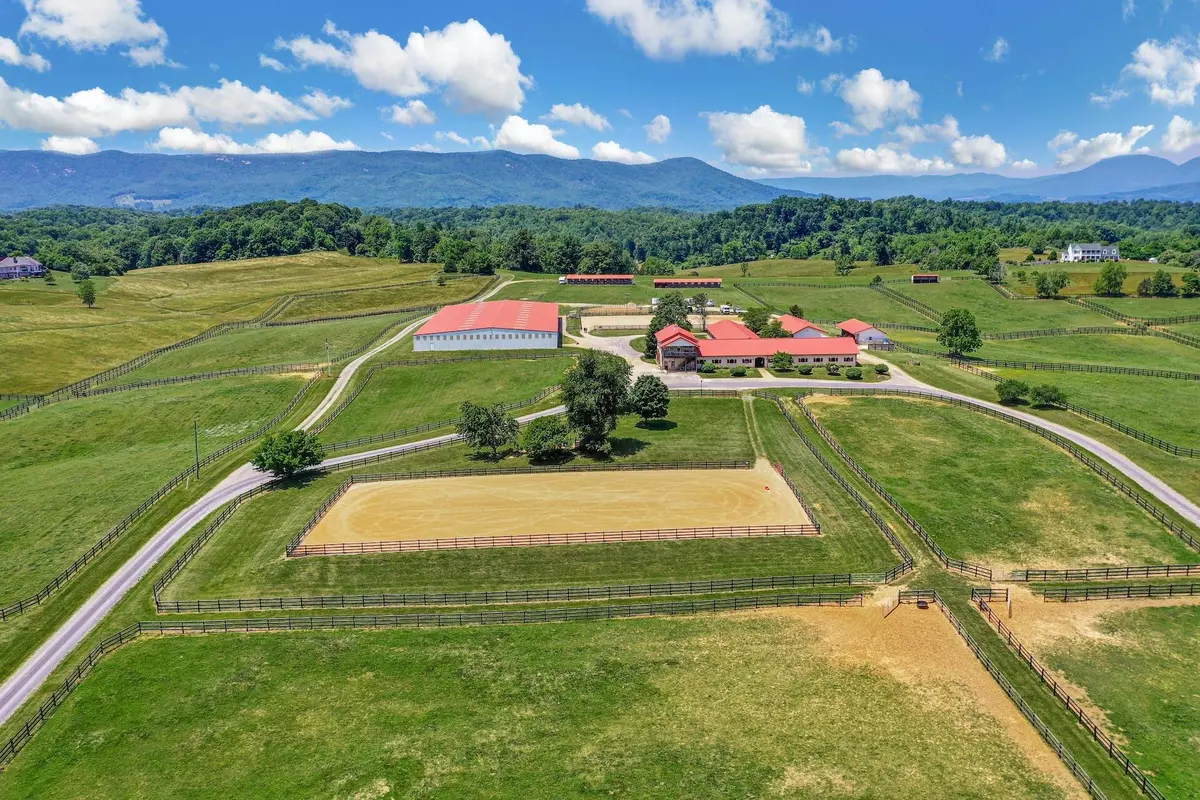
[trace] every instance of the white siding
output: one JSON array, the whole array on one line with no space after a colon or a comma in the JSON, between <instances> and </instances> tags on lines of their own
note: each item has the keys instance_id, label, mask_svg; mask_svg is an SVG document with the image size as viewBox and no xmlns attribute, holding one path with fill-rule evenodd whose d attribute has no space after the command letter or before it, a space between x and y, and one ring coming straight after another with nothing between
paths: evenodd
<instances>
[{"instance_id":1,"label":"white siding","mask_svg":"<svg viewBox=\"0 0 1200 800\"><path fill-rule=\"evenodd\" d=\"M486 329L480 330L414 336L413 350L417 352L473 350L503 350L554 349L559 346L559 336L557 332L531 332L503 329Z\"/></svg>"},{"instance_id":2,"label":"white siding","mask_svg":"<svg viewBox=\"0 0 1200 800\"><path fill-rule=\"evenodd\" d=\"M860 344L865 344L871 342L882 342L887 340L887 336L881 331L872 327L861 332L855 336L855 340Z\"/></svg>"},{"instance_id":3,"label":"white siding","mask_svg":"<svg viewBox=\"0 0 1200 800\"><path fill-rule=\"evenodd\" d=\"M819 338L824 335L816 328L806 328L794 334L792 338Z\"/></svg>"}]
</instances>

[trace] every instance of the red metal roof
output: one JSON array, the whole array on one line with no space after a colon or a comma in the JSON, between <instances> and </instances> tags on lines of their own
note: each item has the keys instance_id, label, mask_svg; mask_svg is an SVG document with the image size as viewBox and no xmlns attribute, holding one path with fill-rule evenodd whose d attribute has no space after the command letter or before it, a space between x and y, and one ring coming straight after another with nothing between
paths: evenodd
<instances>
[{"instance_id":1,"label":"red metal roof","mask_svg":"<svg viewBox=\"0 0 1200 800\"><path fill-rule=\"evenodd\" d=\"M707 325L707 332L711 338L724 340L735 339L755 339L759 338L757 334L741 323L731 320L717 320Z\"/></svg>"},{"instance_id":2,"label":"red metal roof","mask_svg":"<svg viewBox=\"0 0 1200 800\"><path fill-rule=\"evenodd\" d=\"M568 282L575 281L593 281L617 279L624 279L633 280L635 276L632 274L571 274L564 276Z\"/></svg>"},{"instance_id":3,"label":"red metal roof","mask_svg":"<svg viewBox=\"0 0 1200 800\"><path fill-rule=\"evenodd\" d=\"M662 285L685 284L700 284L721 285L722 278L692 277L685 277L683 278L654 278L653 281L656 286Z\"/></svg>"},{"instance_id":4,"label":"red metal roof","mask_svg":"<svg viewBox=\"0 0 1200 800\"><path fill-rule=\"evenodd\" d=\"M938 273L915 273L912 277L939 277Z\"/></svg>"},{"instance_id":5,"label":"red metal roof","mask_svg":"<svg viewBox=\"0 0 1200 800\"><path fill-rule=\"evenodd\" d=\"M660 330L656 335L656 340L660 346L664 346L668 342L678 338L683 338L694 345L698 340L693 334L675 323Z\"/></svg>"},{"instance_id":6,"label":"red metal roof","mask_svg":"<svg viewBox=\"0 0 1200 800\"><path fill-rule=\"evenodd\" d=\"M778 338L743 340L724 340L712 339L698 340L697 345L701 358L729 357L769 357L777 352L784 352L794 356L843 356L858 355L858 346L852 339L845 337L821 337L819 338Z\"/></svg>"},{"instance_id":7,"label":"red metal roof","mask_svg":"<svg viewBox=\"0 0 1200 800\"><path fill-rule=\"evenodd\" d=\"M497 301L472 303L447 306L436 313L415 335L423 335L492 329L544 332L558 332L558 304L552 303L510 300Z\"/></svg>"},{"instance_id":8,"label":"red metal roof","mask_svg":"<svg viewBox=\"0 0 1200 800\"><path fill-rule=\"evenodd\" d=\"M785 314L778 318L784 330L791 334L795 334L807 329L813 329L823 334L823 330L814 324L804 319L789 314Z\"/></svg>"},{"instance_id":9,"label":"red metal roof","mask_svg":"<svg viewBox=\"0 0 1200 800\"><path fill-rule=\"evenodd\" d=\"M875 327L870 324L857 319L851 319L838 324L838 328L844 332L856 335Z\"/></svg>"}]
</instances>

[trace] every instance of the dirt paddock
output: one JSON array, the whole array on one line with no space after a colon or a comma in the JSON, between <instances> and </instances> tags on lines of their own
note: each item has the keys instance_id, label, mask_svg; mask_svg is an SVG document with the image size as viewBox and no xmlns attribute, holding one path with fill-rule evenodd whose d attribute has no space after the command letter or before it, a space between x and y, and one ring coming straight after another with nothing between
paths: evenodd
<instances>
[{"instance_id":1,"label":"dirt paddock","mask_svg":"<svg viewBox=\"0 0 1200 800\"><path fill-rule=\"evenodd\" d=\"M497 475L396 481L353 485L303 541L305 545L630 530L740 526L806 525L811 522L785 482L765 460L752 469L631 471Z\"/></svg>"}]
</instances>

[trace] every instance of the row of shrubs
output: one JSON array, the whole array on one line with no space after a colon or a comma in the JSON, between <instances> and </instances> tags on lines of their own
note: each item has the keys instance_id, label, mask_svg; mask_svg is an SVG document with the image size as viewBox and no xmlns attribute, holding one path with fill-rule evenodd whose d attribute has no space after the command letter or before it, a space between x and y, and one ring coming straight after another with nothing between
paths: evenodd
<instances>
[{"instance_id":1,"label":"row of shrubs","mask_svg":"<svg viewBox=\"0 0 1200 800\"><path fill-rule=\"evenodd\" d=\"M852 380L861 380L864 374L862 368L855 366L845 368L845 378ZM841 365L832 362L824 367L826 374L832 377L840 375L842 370ZM712 374L717 372L717 367L711 362L705 361L699 366L698 371L703 374ZM730 368L731 377L745 377L748 373L747 368L741 365ZM798 373L803 376L812 375L815 366L806 364L795 368ZM887 364L882 363L874 365L874 371L880 375L888 374L889 368ZM772 365L772 369L776 371L790 371L791 368L782 368Z\"/></svg>"}]
</instances>

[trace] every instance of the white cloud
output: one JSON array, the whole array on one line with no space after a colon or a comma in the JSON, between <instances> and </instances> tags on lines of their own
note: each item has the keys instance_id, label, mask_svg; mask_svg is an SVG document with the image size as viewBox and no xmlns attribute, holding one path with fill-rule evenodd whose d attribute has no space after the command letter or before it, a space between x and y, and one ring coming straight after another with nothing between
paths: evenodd
<instances>
[{"instance_id":1,"label":"white cloud","mask_svg":"<svg viewBox=\"0 0 1200 800\"><path fill-rule=\"evenodd\" d=\"M546 125L531 123L517 115L510 115L505 120L497 132L493 146L498 149L510 150L517 153L534 154L544 154L562 158L573 159L581 157L578 149L555 138L556 132Z\"/></svg>"},{"instance_id":2,"label":"white cloud","mask_svg":"<svg viewBox=\"0 0 1200 800\"><path fill-rule=\"evenodd\" d=\"M608 120L602 115L597 113L588 107L579 103L568 105L559 103L552 106L550 112L540 118L545 121L558 121L579 126L585 126L598 131L609 129L612 127Z\"/></svg>"},{"instance_id":3,"label":"white cloud","mask_svg":"<svg viewBox=\"0 0 1200 800\"><path fill-rule=\"evenodd\" d=\"M627 34L644 53L652 58L680 59L692 53L708 55L737 55L748 53L761 60L769 60L777 47L798 44L788 41L789 22L787 15L773 8L769 0L587 0L587 10Z\"/></svg>"},{"instance_id":4,"label":"white cloud","mask_svg":"<svg viewBox=\"0 0 1200 800\"><path fill-rule=\"evenodd\" d=\"M646 137L649 141L660 144L665 143L669 137L672 131L672 127L670 119L666 115L660 114L652 118L651 122L643 127Z\"/></svg>"},{"instance_id":5,"label":"white cloud","mask_svg":"<svg viewBox=\"0 0 1200 800\"><path fill-rule=\"evenodd\" d=\"M814 154L807 141L805 119L777 112L768 105L763 105L751 113L713 112L705 114L715 144L722 152L724 162L748 167L753 174L793 174L810 172L813 164L804 157Z\"/></svg>"},{"instance_id":6,"label":"white cloud","mask_svg":"<svg viewBox=\"0 0 1200 800\"><path fill-rule=\"evenodd\" d=\"M27 67L39 73L48 70L51 66L49 61L36 52L24 53L16 42L9 38L0 36L0 62L14 66Z\"/></svg>"},{"instance_id":7,"label":"white cloud","mask_svg":"<svg viewBox=\"0 0 1200 800\"><path fill-rule=\"evenodd\" d=\"M254 90L237 80L222 79L217 87L181 87L174 92L174 96L184 101L198 120L213 121L231 125L261 125L279 122L290 122L315 119L314 113L265 86Z\"/></svg>"},{"instance_id":8,"label":"white cloud","mask_svg":"<svg viewBox=\"0 0 1200 800\"><path fill-rule=\"evenodd\" d=\"M850 107L859 126L869 131L882 127L888 119L905 116L912 118L919 117L921 97L905 80L886 79L877 68L863 69L854 77L840 82L839 95Z\"/></svg>"},{"instance_id":9,"label":"white cloud","mask_svg":"<svg viewBox=\"0 0 1200 800\"><path fill-rule=\"evenodd\" d=\"M950 153L956 163L962 166L979 166L992 169L1002 166L1007 159L1006 147L1002 143L996 142L989 134L980 136L963 136L956 139L950 144Z\"/></svg>"},{"instance_id":10,"label":"white cloud","mask_svg":"<svg viewBox=\"0 0 1200 800\"><path fill-rule=\"evenodd\" d=\"M325 24L323 32L336 40L336 44L304 36L289 40L278 39L275 47L287 50L304 66L322 66L350 73L366 88L406 97L427 94L439 88L465 111L492 113L519 110L524 100L524 90L532 85L532 79L520 73L520 59L503 35L491 33L475 19L453 23L440 30L410 33L405 44L374 30L359 35L340 30L330 21Z\"/></svg>"},{"instance_id":11,"label":"white cloud","mask_svg":"<svg viewBox=\"0 0 1200 800\"><path fill-rule=\"evenodd\" d=\"M315 114L321 117L328 117L340 110L351 108L354 104L350 100L337 96L328 95L323 90L313 90L301 98L301 102Z\"/></svg>"},{"instance_id":12,"label":"white cloud","mask_svg":"<svg viewBox=\"0 0 1200 800\"><path fill-rule=\"evenodd\" d=\"M855 148L839 151L835 158L836 165L845 171L871 173L902 173L907 174L954 171L954 165L939 157L927 158L919 158L907 152L894 149L885 145L878 148Z\"/></svg>"},{"instance_id":13,"label":"white cloud","mask_svg":"<svg viewBox=\"0 0 1200 800\"><path fill-rule=\"evenodd\" d=\"M963 86L963 81L956 81L956 96L960 98L964 97Z\"/></svg>"},{"instance_id":14,"label":"white cloud","mask_svg":"<svg viewBox=\"0 0 1200 800\"><path fill-rule=\"evenodd\" d=\"M1129 92L1115 87L1109 87L1101 93L1094 93L1090 95L1089 102L1104 108L1109 108L1115 103L1128 96Z\"/></svg>"},{"instance_id":15,"label":"white cloud","mask_svg":"<svg viewBox=\"0 0 1200 800\"><path fill-rule=\"evenodd\" d=\"M436 122L437 116L422 100L411 100L406 106L394 105L390 107L391 114L390 121L403 125L410 126L418 124L431 124Z\"/></svg>"},{"instance_id":16,"label":"white cloud","mask_svg":"<svg viewBox=\"0 0 1200 800\"><path fill-rule=\"evenodd\" d=\"M1074 132L1062 131L1047 144L1055 153L1056 164L1061 167L1074 166L1083 167L1103 159L1134 152L1137 142L1153 130L1153 124L1144 126L1133 126L1127 134L1108 132L1099 134L1089 140L1079 138ZM1140 148L1136 152L1145 152L1147 148Z\"/></svg>"},{"instance_id":17,"label":"white cloud","mask_svg":"<svg viewBox=\"0 0 1200 800\"><path fill-rule=\"evenodd\" d=\"M438 153L442 150L431 144L426 142L411 146L407 149L411 151L430 153Z\"/></svg>"},{"instance_id":18,"label":"white cloud","mask_svg":"<svg viewBox=\"0 0 1200 800\"><path fill-rule=\"evenodd\" d=\"M1011 165L1010 165L1012 169L1023 171L1029 171L1038 169L1038 163L1028 159L1021 159L1023 160L1013 161Z\"/></svg>"},{"instance_id":19,"label":"white cloud","mask_svg":"<svg viewBox=\"0 0 1200 800\"><path fill-rule=\"evenodd\" d=\"M127 131L148 130L164 126L193 124L193 118L187 102L178 96L153 92L139 92L127 88L118 95L111 95L99 88L82 90L62 98L37 94L13 87L0 78L0 123L15 129L36 131L65 136L101 136Z\"/></svg>"},{"instance_id":20,"label":"white cloud","mask_svg":"<svg viewBox=\"0 0 1200 800\"><path fill-rule=\"evenodd\" d=\"M1135 0L1122 0L1122 16L1125 21L1135 15L1136 9Z\"/></svg>"},{"instance_id":21,"label":"white cloud","mask_svg":"<svg viewBox=\"0 0 1200 800\"><path fill-rule=\"evenodd\" d=\"M167 35L164 29L153 20L145 17L139 0L22 0L27 16L20 29L21 35L33 35L66 45L77 51L90 50L104 50L113 45L129 45L126 53L138 67L168 64L165 54Z\"/></svg>"},{"instance_id":22,"label":"white cloud","mask_svg":"<svg viewBox=\"0 0 1200 800\"><path fill-rule=\"evenodd\" d=\"M1200 43L1187 41L1180 36L1164 44L1154 40L1143 41L1133 52L1133 61L1124 67L1124 72L1144 80L1148 85L1147 89L1152 101L1171 107L1184 105L1190 106L1195 104L1197 89L1200 85Z\"/></svg>"},{"instance_id":23,"label":"white cloud","mask_svg":"<svg viewBox=\"0 0 1200 800\"><path fill-rule=\"evenodd\" d=\"M627 164L647 164L657 161L654 157L644 152L628 150L615 141L598 142L591 150L594 159L602 161L609 161Z\"/></svg>"},{"instance_id":24,"label":"white cloud","mask_svg":"<svg viewBox=\"0 0 1200 800\"><path fill-rule=\"evenodd\" d=\"M847 79L843 73L831 73L819 83L823 91L828 93L833 91Z\"/></svg>"},{"instance_id":25,"label":"white cloud","mask_svg":"<svg viewBox=\"0 0 1200 800\"><path fill-rule=\"evenodd\" d=\"M619 108L618 113L622 116L628 119L633 119L633 114L627 109L623 108Z\"/></svg>"},{"instance_id":26,"label":"white cloud","mask_svg":"<svg viewBox=\"0 0 1200 800\"><path fill-rule=\"evenodd\" d=\"M87 155L97 152L101 149L98 144L88 137L73 137L51 136L41 142L41 149L45 151L53 151L76 155Z\"/></svg>"},{"instance_id":27,"label":"white cloud","mask_svg":"<svg viewBox=\"0 0 1200 800\"><path fill-rule=\"evenodd\" d=\"M210 134L190 128L168 127L160 130L157 139L149 144L154 149L198 153L224 154L291 153L304 153L335 150L356 150L361 149L351 140L338 141L320 131L304 132L297 130L282 134L271 133L251 144L238 143L226 134Z\"/></svg>"},{"instance_id":28,"label":"white cloud","mask_svg":"<svg viewBox=\"0 0 1200 800\"><path fill-rule=\"evenodd\" d=\"M800 94L811 95L815 88L815 84L802 77L799 77L797 83L797 90Z\"/></svg>"},{"instance_id":29,"label":"white cloud","mask_svg":"<svg viewBox=\"0 0 1200 800\"><path fill-rule=\"evenodd\" d=\"M839 139L848 136L861 136L866 134L866 131L843 121L834 121L828 124L833 129L835 137Z\"/></svg>"},{"instance_id":30,"label":"white cloud","mask_svg":"<svg viewBox=\"0 0 1200 800\"><path fill-rule=\"evenodd\" d=\"M1007 40L1003 37L998 37L984 56L986 60L994 62L1000 62L1004 60L1010 50L1010 46Z\"/></svg>"},{"instance_id":31,"label":"white cloud","mask_svg":"<svg viewBox=\"0 0 1200 800\"><path fill-rule=\"evenodd\" d=\"M474 136L471 141L472 143L481 149L491 149L492 145L491 141L483 136Z\"/></svg>"},{"instance_id":32,"label":"white cloud","mask_svg":"<svg viewBox=\"0 0 1200 800\"><path fill-rule=\"evenodd\" d=\"M1191 122L1177 115L1171 119L1161 143L1162 150L1171 153L1178 153L1187 150L1200 144L1200 124Z\"/></svg>"},{"instance_id":33,"label":"white cloud","mask_svg":"<svg viewBox=\"0 0 1200 800\"><path fill-rule=\"evenodd\" d=\"M797 36L788 42L789 46L794 46L813 49L819 53L827 55L839 52L843 49L843 40L839 38L834 38L827 27L813 25L805 32Z\"/></svg>"},{"instance_id":34,"label":"white cloud","mask_svg":"<svg viewBox=\"0 0 1200 800\"><path fill-rule=\"evenodd\" d=\"M908 145L932 141L953 141L961 136L958 123L954 116L948 114L943 117L942 123L933 123L922 125L912 125L902 124L897 126L895 133L901 143Z\"/></svg>"},{"instance_id":35,"label":"white cloud","mask_svg":"<svg viewBox=\"0 0 1200 800\"><path fill-rule=\"evenodd\" d=\"M279 72L286 72L291 70L278 59L263 54L259 54L259 63L261 67L273 70Z\"/></svg>"},{"instance_id":36,"label":"white cloud","mask_svg":"<svg viewBox=\"0 0 1200 800\"><path fill-rule=\"evenodd\" d=\"M394 139L393 135L385 131L381 131L380 134L381 137L389 141L393 141Z\"/></svg>"},{"instance_id":37,"label":"white cloud","mask_svg":"<svg viewBox=\"0 0 1200 800\"><path fill-rule=\"evenodd\" d=\"M467 146L471 143L467 138L454 131L439 131L435 133L435 139L439 141L448 141L461 146Z\"/></svg>"}]
</instances>

